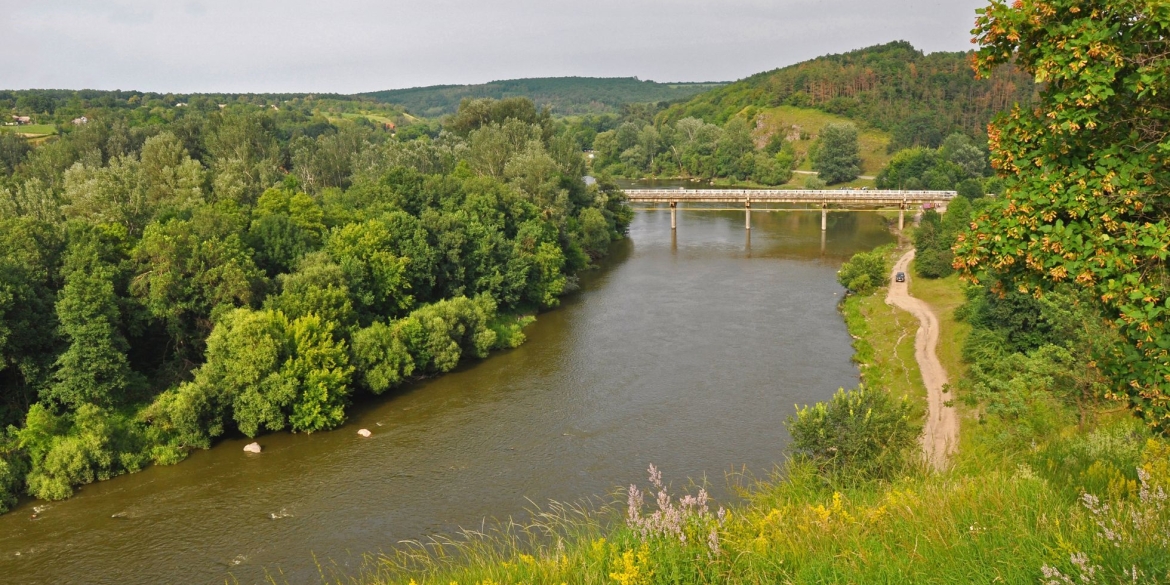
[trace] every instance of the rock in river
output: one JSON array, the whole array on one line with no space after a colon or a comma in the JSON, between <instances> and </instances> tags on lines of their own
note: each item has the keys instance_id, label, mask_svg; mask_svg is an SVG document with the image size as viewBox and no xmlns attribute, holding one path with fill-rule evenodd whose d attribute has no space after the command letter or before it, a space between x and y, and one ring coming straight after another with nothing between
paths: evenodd
<instances>
[{"instance_id":1,"label":"rock in river","mask_svg":"<svg viewBox=\"0 0 1170 585\"><path fill-rule=\"evenodd\" d=\"M365 437L370 437L372 433L367 429L362 428L364 429L361 429L357 432L360 436Z\"/></svg>"},{"instance_id":2,"label":"rock in river","mask_svg":"<svg viewBox=\"0 0 1170 585\"><path fill-rule=\"evenodd\" d=\"M244 451L250 453L261 453L261 447L256 441L247 445L243 449Z\"/></svg>"}]
</instances>

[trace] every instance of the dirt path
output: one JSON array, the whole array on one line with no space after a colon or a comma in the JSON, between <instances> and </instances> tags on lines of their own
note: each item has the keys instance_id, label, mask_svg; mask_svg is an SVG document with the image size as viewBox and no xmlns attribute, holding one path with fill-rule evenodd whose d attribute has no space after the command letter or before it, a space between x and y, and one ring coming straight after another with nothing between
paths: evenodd
<instances>
[{"instance_id":1,"label":"dirt path","mask_svg":"<svg viewBox=\"0 0 1170 585\"><path fill-rule=\"evenodd\" d=\"M898 259L892 273L906 272L908 282L896 283L892 274L886 303L907 311L916 317L920 323L915 342L915 354L928 394L928 412L922 441L925 459L937 469L945 468L949 456L957 449L959 424L955 408L944 405L948 398L943 392L943 387L947 382L947 375L936 354L940 331L938 318L927 303L910 295L908 290L909 278L909 265L915 254L915 250L911 250Z\"/></svg>"}]
</instances>

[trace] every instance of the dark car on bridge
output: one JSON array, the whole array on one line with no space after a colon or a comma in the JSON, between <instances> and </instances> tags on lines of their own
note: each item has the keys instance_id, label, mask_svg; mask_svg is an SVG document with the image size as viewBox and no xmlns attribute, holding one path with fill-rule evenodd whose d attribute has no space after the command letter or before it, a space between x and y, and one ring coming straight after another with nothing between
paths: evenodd
<instances>
[{"instance_id":1,"label":"dark car on bridge","mask_svg":"<svg viewBox=\"0 0 1170 585\"><path fill-rule=\"evenodd\" d=\"M905 282L906 280L906 276L904 272L897 272L895 276L895 281L898 282Z\"/></svg>"}]
</instances>

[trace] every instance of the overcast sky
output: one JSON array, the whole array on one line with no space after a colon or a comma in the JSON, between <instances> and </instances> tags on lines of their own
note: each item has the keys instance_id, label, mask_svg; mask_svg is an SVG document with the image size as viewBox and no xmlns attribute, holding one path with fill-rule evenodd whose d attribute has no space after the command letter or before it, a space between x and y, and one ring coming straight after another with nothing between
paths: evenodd
<instances>
[{"instance_id":1,"label":"overcast sky","mask_svg":"<svg viewBox=\"0 0 1170 585\"><path fill-rule=\"evenodd\" d=\"M902 39L927 52L967 50L976 10L985 0L445 0L414 1L376 0L0 0L0 89L51 88L131 89L164 92L357 92L438 84L462 84L523 77L568 76L637 77L659 81L732 80L817 56Z\"/></svg>"}]
</instances>

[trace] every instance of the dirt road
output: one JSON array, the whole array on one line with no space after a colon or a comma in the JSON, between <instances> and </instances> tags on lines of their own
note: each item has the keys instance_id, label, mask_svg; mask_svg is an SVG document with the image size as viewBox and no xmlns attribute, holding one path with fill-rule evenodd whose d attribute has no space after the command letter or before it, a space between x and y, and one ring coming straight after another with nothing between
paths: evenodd
<instances>
[{"instance_id":1,"label":"dirt road","mask_svg":"<svg viewBox=\"0 0 1170 585\"><path fill-rule=\"evenodd\" d=\"M891 278L886 303L907 311L916 317L920 323L915 342L915 354L928 394L928 411L924 434L922 439L925 459L937 470L946 467L949 456L957 449L959 424L955 409L944 403L952 397L943 393L943 387L947 382L947 375L936 354L940 331L939 321L928 304L910 295L908 291L909 277L909 265L915 254L911 249L896 262ZM896 283L893 276L898 272L906 272L907 282Z\"/></svg>"}]
</instances>

